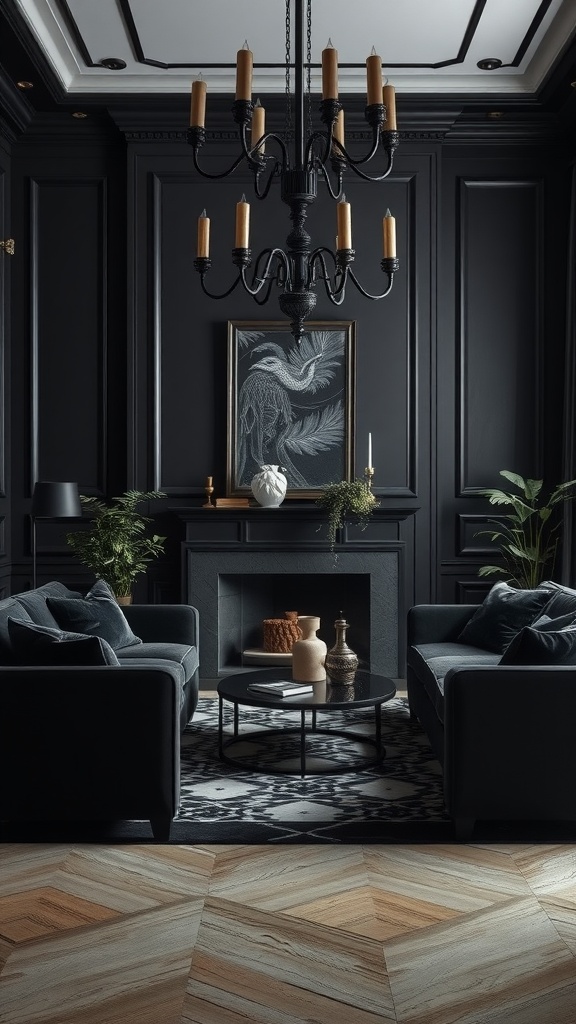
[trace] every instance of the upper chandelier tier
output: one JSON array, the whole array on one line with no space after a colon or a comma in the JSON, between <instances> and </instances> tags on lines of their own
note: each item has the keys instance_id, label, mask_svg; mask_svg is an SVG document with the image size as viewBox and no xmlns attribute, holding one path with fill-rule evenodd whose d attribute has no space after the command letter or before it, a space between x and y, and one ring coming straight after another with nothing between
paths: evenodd
<instances>
[{"instance_id":1,"label":"upper chandelier tier","mask_svg":"<svg viewBox=\"0 0 576 1024\"><path fill-rule=\"evenodd\" d=\"M367 102L364 114L373 134L368 151L362 158L353 158L345 147L344 112L338 97L338 55L330 40L322 53L322 97L319 116L326 130L315 130L311 124L305 126L304 105L305 95L310 93L311 43L311 0L295 0L294 97L290 93L291 1L286 0L286 129L283 137L265 130L265 108L252 101L253 55L246 42L237 55L235 99L231 113L239 129L241 153L227 170L213 175L199 167L199 153L206 140L205 121L207 86L201 75L192 84L191 115L187 141L192 145L195 169L206 178L226 178L245 160L253 175L256 198L265 200L275 179L280 177L282 201L288 205L293 226L286 240L286 248L268 247L257 255L250 280L248 273L253 261L249 240L250 206L244 195L236 206L236 229L232 260L239 272L227 291L216 295L207 290L205 279L211 265L209 254L210 221L204 209L198 220L197 255L193 265L200 274L203 291L213 299L225 298L240 284L261 305L268 301L274 283L280 288L279 306L290 320L293 337L299 342L316 304L316 282L321 280L332 303L342 304L348 279L367 299L380 299L389 294L399 262L396 256L395 221L387 209L383 217L383 257L380 265L387 279L383 293L373 296L362 287L351 267L356 252L352 247L351 207L343 192L344 172L348 169L365 181L380 182L387 178L392 169L394 153L398 145L394 88L382 79L382 59L373 49L367 60ZM331 197L336 201L337 217L336 252L325 246L314 247L304 226L309 206L316 200L319 175L323 179ZM381 145L386 155L386 166L382 174L371 176L361 168L375 156ZM305 68L309 87L305 90Z\"/></svg>"}]
</instances>

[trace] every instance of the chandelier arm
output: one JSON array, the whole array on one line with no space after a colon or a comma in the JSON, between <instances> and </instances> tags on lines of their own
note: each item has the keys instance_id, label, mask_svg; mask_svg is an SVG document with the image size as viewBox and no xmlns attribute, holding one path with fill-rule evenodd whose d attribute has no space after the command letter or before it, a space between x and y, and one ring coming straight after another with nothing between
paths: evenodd
<instances>
[{"instance_id":1,"label":"chandelier arm","mask_svg":"<svg viewBox=\"0 0 576 1024\"><path fill-rule=\"evenodd\" d=\"M345 167L343 160L335 160L332 164L338 175L338 191L335 191L332 186L328 172L326 168L325 164L320 164L318 168L324 180L331 198L337 201L342 197L343 181L343 174Z\"/></svg>"},{"instance_id":2,"label":"chandelier arm","mask_svg":"<svg viewBox=\"0 0 576 1024\"><path fill-rule=\"evenodd\" d=\"M392 290L394 271L386 271L388 279L388 286L381 294L375 295L370 293L363 288L353 271L349 270L348 272L350 278L356 287L364 297L373 300L379 300L387 296L390 292Z\"/></svg>"},{"instance_id":3,"label":"chandelier arm","mask_svg":"<svg viewBox=\"0 0 576 1024\"><path fill-rule=\"evenodd\" d=\"M325 132L317 130L308 139L305 152L305 160L304 165L307 167L312 165L313 161L313 152L314 146L317 141L322 141L323 147L322 156L318 155L316 158L322 165L326 162L330 154L332 139L332 132Z\"/></svg>"},{"instance_id":4,"label":"chandelier arm","mask_svg":"<svg viewBox=\"0 0 576 1024\"><path fill-rule=\"evenodd\" d=\"M378 176L371 176L362 171L355 163L350 164L350 169L358 176L364 180L377 183L386 179L391 173L393 166L393 153L391 150L388 154L388 165L384 173Z\"/></svg>"},{"instance_id":5,"label":"chandelier arm","mask_svg":"<svg viewBox=\"0 0 576 1024\"><path fill-rule=\"evenodd\" d=\"M241 144L244 157L249 164L253 169L262 168L265 160L276 159L272 157L264 157L259 151L261 146L268 142L273 142L277 143L281 151L281 166L286 167L288 163L288 151L283 139L275 133L271 132L267 132L258 140L254 146L249 147L247 141L247 125L244 124L240 133Z\"/></svg>"},{"instance_id":6,"label":"chandelier arm","mask_svg":"<svg viewBox=\"0 0 576 1024\"><path fill-rule=\"evenodd\" d=\"M272 284L277 275L269 273L273 260L277 259L279 263L284 265L285 270L288 278L289 272L289 266L287 258L283 250L276 248L263 250L258 256L256 261L256 265L251 286L247 279L247 266L243 265L240 269L240 273L243 286L248 293L254 297L259 294L266 283ZM261 261L267 254L267 258L263 273L258 273L258 269Z\"/></svg>"},{"instance_id":7,"label":"chandelier arm","mask_svg":"<svg viewBox=\"0 0 576 1024\"><path fill-rule=\"evenodd\" d=\"M206 273L202 272L200 274L200 281L202 290L209 298L218 300L228 297L235 289L241 280L241 274L239 273L236 279L230 287L224 292L220 294L216 294L209 291L206 287L204 278Z\"/></svg>"},{"instance_id":8,"label":"chandelier arm","mask_svg":"<svg viewBox=\"0 0 576 1024\"><path fill-rule=\"evenodd\" d=\"M318 276L324 283L327 296L333 304L339 305L343 302L345 293L345 287L348 270L347 265L343 268L338 265L337 258L332 251L326 247L319 247L310 254L310 270L313 277L315 277L314 268L315 263L320 263L322 271ZM335 263L334 283L333 283L326 264L325 255L326 252Z\"/></svg>"},{"instance_id":9,"label":"chandelier arm","mask_svg":"<svg viewBox=\"0 0 576 1024\"><path fill-rule=\"evenodd\" d=\"M194 167L200 175L206 178L215 180L224 178L232 174L237 167L241 164L244 159L244 155L242 152L240 155L227 170L219 173L210 173L202 169L197 160L198 152L197 146L193 148L193 159Z\"/></svg>"},{"instance_id":10,"label":"chandelier arm","mask_svg":"<svg viewBox=\"0 0 576 1024\"><path fill-rule=\"evenodd\" d=\"M261 200L266 198L270 190L273 181L277 174L279 174L281 170L281 164L276 159L274 166L267 179L264 189L261 192L259 185L260 176L262 168L255 175L254 187L257 198Z\"/></svg>"}]
</instances>

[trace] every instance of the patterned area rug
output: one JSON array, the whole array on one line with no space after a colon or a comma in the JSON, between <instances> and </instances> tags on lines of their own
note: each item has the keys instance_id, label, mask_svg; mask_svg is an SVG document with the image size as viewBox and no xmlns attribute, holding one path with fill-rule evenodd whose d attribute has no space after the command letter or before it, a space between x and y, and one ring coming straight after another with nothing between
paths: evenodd
<instances>
[{"instance_id":1,"label":"patterned area rug","mask_svg":"<svg viewBox=\"0 0 576 1024\"><path fill-rule=\"evenodd\" d=\"M229 837L254 835L254 842L350 842L381 841L387 834L420 835L431 840L448 836L451 826L443 808L441 769L419 724L410 719L406 700L397 698L382 706L382 737L387 755L381 764L363 769L348 766L374 761L375 747L366 740L374 736L374 709L317 714L317 727L335 730L334 734L306 733L306 778L300 778L300 711L246 708L239 709L239 737L225 753L247 765L243 768L225 763L218 756L217 727L218 701L203 697L182 739L181 808L174 826L176 835L188 823L195 834L225 832ZM232 706L225 703L225 735L233 738ZM283 730L268 736L268 729Z\"/></svg>"}]
</instances>

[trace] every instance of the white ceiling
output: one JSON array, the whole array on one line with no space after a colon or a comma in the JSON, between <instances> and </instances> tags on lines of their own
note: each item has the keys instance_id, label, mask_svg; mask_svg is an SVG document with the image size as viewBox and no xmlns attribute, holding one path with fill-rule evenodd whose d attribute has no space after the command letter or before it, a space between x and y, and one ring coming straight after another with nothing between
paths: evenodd
<instances>
[{"instance_id":1,"label":"white ceiling","mask_svg":"<svg viewBox=\"0 0 576 1024\"><path fill-rule=\"evenodd\" d=\"M254 94L284 91L285 0L14 0L68 94L146 94L189 93L191 77L201 70L212 93L233 92L235 54L246 38L255 57ZM312 64L319 64L321 52L329 37L340 55L340 92L361 93L365 90L365 59L375 45L390 79L400 93L535 94L567 43L576 35L576 0L339 0L312 0ZM126 69L113 72L95 64L110 56L126 61ZM505 66L491 72L478 69L477 61L497 57ZM319 89L319 71L313 71L312 90Z\"/></svg>"}]
</instances>

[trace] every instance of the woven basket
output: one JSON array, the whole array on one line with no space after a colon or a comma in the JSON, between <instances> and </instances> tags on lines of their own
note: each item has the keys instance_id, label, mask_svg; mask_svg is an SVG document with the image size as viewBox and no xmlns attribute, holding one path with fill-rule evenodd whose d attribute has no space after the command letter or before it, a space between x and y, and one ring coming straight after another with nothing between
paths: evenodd
<instances>
[{"instance_id":1,"label":"woven basket","mask_svg":"<svg viewBox=\"0 0 576 1024\"><path fill-rule=\"evenodd\" d=\"M294 642L301 637L301 630L297 623L298 612L285 612L285 618L269 619L263 620L263 648L266 653L290 653Z\"/></svg>"}]
</instances>

